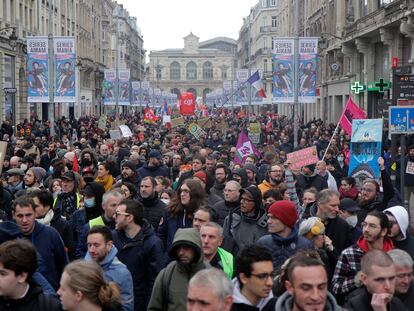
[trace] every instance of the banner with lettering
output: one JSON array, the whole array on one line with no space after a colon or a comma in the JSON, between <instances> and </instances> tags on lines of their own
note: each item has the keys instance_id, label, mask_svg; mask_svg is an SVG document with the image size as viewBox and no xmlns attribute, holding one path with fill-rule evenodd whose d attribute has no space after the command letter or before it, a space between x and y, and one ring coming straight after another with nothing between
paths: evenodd
<instances>
[{"instance_id":1,"label":"banner with lettering","mask_svg":"<svg viewBox=\"0 0 414 311\"><path fill-rule=\"evenodd\" d=\"M299 82L298 99L300 103L315 103L316 99L316 89L317 67L317 58L318 42L318 38L299 38Z\"/></svg>"},{"instance_id":2,"label":"banner with lettering","mask_svg":"<svg viewBox=\"0 0 414 311\"><path fill-rule=\"evenodd\" d=\"M42 37L38 36L36 37L27 37L27 78L28 88L28 102L49 102L48 67L48 37Z\"/></svg>"},{"instance_id":3,"label":"banner with lettering","mask_svg":"<svg viewBox=\"0 0 414 311\"><path fill-rule=\"evenodd\" d=\"M131 81L131 96L132 94L131 104L134 106L140 106L140 97L141 85L139 81Z\"/></svg>"},{"instance_id":4,"label":"banner with lettering","mask_svg":"<svg viewBox=\"0 0 414 311\"><path fill-rule=\"evenodd\" d=\"M293 169L300 169L303 167L311 164L315 164L319 159L318 158L317 148L314 146L306 148L290 153L287 154L287 160L290 161L292 170Z\"/></svg>"},{"instance_id":5,"label":"banner with lettering","mask_svg":"<svg viewBox=\"0 0 414 311\"><path fill-rule=\"evenodd\" d=\"M273 96L272 101L276 103L293 103L294 99L294 93L293 95L294 87L294 40L290 38L273 38Z\"/></svg>"},{"instance_id":6,"label":"banner with lettering","mask_svg":"<svg viewBox=\"0 0 414 311\"><path fill-rule=\"evenodd\" d=\"M244 165L246 157L252 154L258 157L260 157L260 153L255 146L250 140L249 138L243 130L239 135L236 147L236 153L233 159L233 162L242 165Z\"/></svg>"},{"instance_id":7,"label":"banner with lettering","mask_svg":"<svg viewBox=\"0 0 414 311\"><path fill-rule=\"evenodd\" d=\"M105 69L104 72L103 90L104 94L104 105L115 105L116 103L117 89L116 85L117 81L116 76L116 70L114 69Z\"/></svg>"},{"instance_id":8,"label":"banner with lettering","mask_svg":"<svg viewBox=\"0 0 414 311\"><path fill-rule=\"evenodd\" d=\"M366 179L378 179L380 175L380 171L378 163L378 159L381 155L383 122L383 119L352 119L351 151L350 149L350 161L348 175L356 179L361 182Z\"/></svg>"},{"instance_id":9,"label":"banner with lettering","mask_svg":"<svg viewBox=\"0 0 414 311\"><path fill-rule=\"evenodd\" d=\"M127 106L131 105L130 90L130 69L120 69L118 70L119 80L119 90L120 94L119 99L119 105L122 105Z\"/></svg>"},{"instance_id":10,"label":"banner with lettering","mask_svg":"<svg viewBox=\"0 0 414 311\"><path fill-rule=\"evenodd\" d=\"M55 102L66 102L64 103L72 102L76 102L76 79L75 68L76 62L75 37L54 37L54 46L55 68Z\"/></svg>"}]
</instances>

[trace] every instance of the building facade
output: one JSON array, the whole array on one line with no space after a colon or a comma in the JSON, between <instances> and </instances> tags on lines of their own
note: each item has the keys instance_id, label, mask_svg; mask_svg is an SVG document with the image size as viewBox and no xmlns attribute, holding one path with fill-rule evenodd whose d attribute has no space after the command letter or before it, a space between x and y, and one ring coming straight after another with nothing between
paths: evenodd
<instances>
[{"instance_id":1,"label":"building facade","mask_svg":"<svg viewBox=\"0 0 414 311\"><path fill-rule=\"evenodd\" d=\"M152 87L180 95L182 92L191 92L197 97L201 97L205 100L205 95L216 89L222 89L224 80L233 80L235 61L236 41L228 38L215 38L204 42L200 42L198 37L191 33L184 38L184 49L169 49L158 51L151 51L149 55L149 62L148 79Z\"/></svg>"},{"instance_id":2,"label":"building facade","mask_svg":"<svg viewBox=\"0 0 414 311\"><path fill-rule=\"evenodd\" d=\"M43 120L49 120L48 103L27 103L26 51L26 36L47 36L50 32L55 36L74 36L76 40L77 62L76 66L77 86L77 103L55 103L55 117L79 117L83 115L102 113L102 93L103 73L105 68L115 68L115 51L119 48L120 62L130 68L134 79L143 79L145 64L145 51L143 47L143 37L137 25L136 19L130 16L126 10L111 0L3 0L0 10L0 120L10 119L13 124L18 123L24 119L36 116ZM13 95L5 94L4 88L17 88L17 93ZM10 40L13 29L17 38L15 46L10 46ZM116 46L116 21L118 21L120 40ZM49 15L52 16L52 30L49 29Z\"/></svg>"}]
</instances>

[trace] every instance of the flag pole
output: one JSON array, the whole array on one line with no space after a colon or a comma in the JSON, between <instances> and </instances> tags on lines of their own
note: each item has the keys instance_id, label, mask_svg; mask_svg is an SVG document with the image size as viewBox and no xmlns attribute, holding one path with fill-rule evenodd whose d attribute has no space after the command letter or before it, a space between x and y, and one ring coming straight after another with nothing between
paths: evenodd
<instances>
[{"instance_id":1,"label":"flag pole","mask_svg":"<svg viewBox=\"0 0 414 311\"><path fill-rule=\"evenodd\" d=\"M324 160L327 152L328 151L334 137L337 131L340 124L340 121L342 117L342 116L341 114L341 118L340 118L334 131L327 147L322 158L322 162Z\"/></svg>"}]
</instances>

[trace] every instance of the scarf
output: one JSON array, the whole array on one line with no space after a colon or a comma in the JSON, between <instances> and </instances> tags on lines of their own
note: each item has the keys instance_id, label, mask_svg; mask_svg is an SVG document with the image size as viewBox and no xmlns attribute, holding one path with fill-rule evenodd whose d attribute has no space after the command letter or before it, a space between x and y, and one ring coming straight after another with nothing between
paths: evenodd
<instances>
[{"instance_id":1,"label":"scarf","mask_svg":"<svg viewBox=\"0 0 414 311\"><path fill-rule=\"evenodd\" d=\"M106 193L109 189L110 191L114 183L114 179L113 179L112 175L108 174L105 178L96 177L95 182L99 183L100 184L104 187Z\"/></svg>"},{"instance_id":2,"label":"scarf","mask_svg":"<svg viewBox=\"0 0 414 311\"><path fill-rule=\"evenodd\" d=\"M35 219L40 223L44 225L49 226L50 226L51 222L52 218L53 220L54 213L52 209L51 208L43 218Z\"/></svg>"}]
</instances>

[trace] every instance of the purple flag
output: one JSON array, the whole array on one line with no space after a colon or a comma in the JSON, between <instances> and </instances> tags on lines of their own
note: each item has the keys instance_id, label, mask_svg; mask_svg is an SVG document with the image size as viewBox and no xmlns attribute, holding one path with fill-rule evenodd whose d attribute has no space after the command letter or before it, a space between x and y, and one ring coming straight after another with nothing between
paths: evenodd
<instances>
[{"instance_id":1,"label":"purple flag","mask_svg":"<svg viewBox=\"0 0 414 311\"><path fill-rule=\"evenodd\" d=\"M234 157L233 162L241 165L244 165L245 160L247 156L253 154L257 157L259 157L260 153L256 148L244 131L242 131L239 136L238 139L236 147L236 153Z\"/></svg>"}]
</instances>

